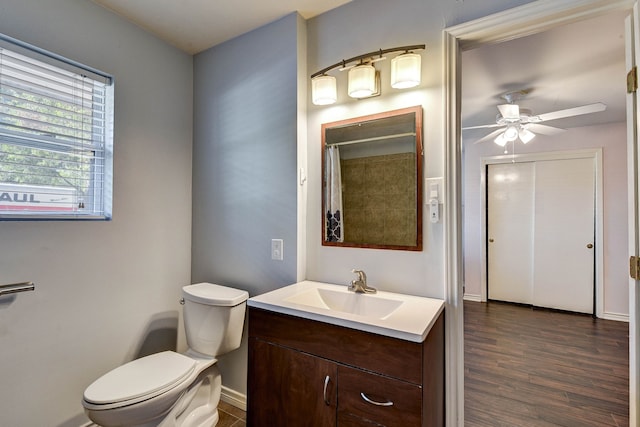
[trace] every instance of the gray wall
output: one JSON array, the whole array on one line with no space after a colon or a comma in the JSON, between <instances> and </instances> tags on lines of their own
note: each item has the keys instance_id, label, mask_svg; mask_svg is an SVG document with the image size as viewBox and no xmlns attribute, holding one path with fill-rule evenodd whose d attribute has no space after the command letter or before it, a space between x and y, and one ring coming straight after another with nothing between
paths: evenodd
<instances>
[{"instance_id":1,"label":"gray wall","mask_svg":"<svg viewBox=\"0 0 640 427\"><path fill-rule=\"evenodd\" d=\"M296 171L297 167L297 98L298 26L304 24L296 13L196 55L194 61L194 103L192 277L194 282L206 281L247 290L253 296L296 281L297 225ZM221 358L219 363L225 386L242 393L246 392L246 341L242 349ZM273 238L284 239L284 261L271 260L271 242Z\"/></svg>"},{"instance_id":2,"label":"gray wall","mask_svg":"<svg viewBox=\"0 0 640 427\"><path fill-rule=\"evenodd\" d=\"M192 76L192 57L173 48L89 1L81 0L3 0L0 4L0 29L3 33L115 75L115 149L114 216L112 222L0 222L0 284L33 280L37 290L0 302L0 425L15 427L53 426L80 426L86 419L80 402L84 389L101 374L141 354L176 345L180 308L180 287L190 281L191 214Z\"/></svg>"}]
</instances>

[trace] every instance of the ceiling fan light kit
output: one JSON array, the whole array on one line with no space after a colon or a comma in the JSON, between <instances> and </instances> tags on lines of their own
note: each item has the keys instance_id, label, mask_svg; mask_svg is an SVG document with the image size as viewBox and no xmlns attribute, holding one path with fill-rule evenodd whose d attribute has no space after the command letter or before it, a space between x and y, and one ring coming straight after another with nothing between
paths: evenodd
<instances>
[{"instance_id":1,"label":"ceiling fan light kit","mask_svg":"<svg viewBox=\"0 0 640 427\"><path fill-rule=\"evenodd\" d=\"M532 140L536 135L532 132L523 127L522 127L519 132L519 137L521 141L525 144L526 144Z\"/></svg>"},{"instance_id":2,"label":"ceiling fan light kit","mask_svg":"<svg viewBox=\"0 0 640 427\"><path fill-rule=\"evenodd\" d=\"M536 135L532 132L527 129L523 126L518 124L519 125L510 125L506 127L506 129L495 138L494 141L498 146L504 147L506 143L515 141L519 138L522 143L526 144L532 140Z\"/></svg>"},{"instance_id":3,"label":"ceiling fan light kit","mask_svg":"<svg viewBox=\"0 0 640 427\"><path fill-rule=\"evenodd\" d=\"M507 143L508 142L505 137L503 133L505 132L501 133L494 139L494 142L498 145L502 147L504 147Z\"/></svg>"},{"instance_id":4,"label":"ceiling fan light kit","mask_svg":"<svg viewBox=\"0 0 640 427\"><path fill-rule=\"evenodd\" d=\"M519 132L516 126L510 125L505 130L503 134L507 142L511 142L516 140L518 137Z\"/></svg>"}]
</instances>

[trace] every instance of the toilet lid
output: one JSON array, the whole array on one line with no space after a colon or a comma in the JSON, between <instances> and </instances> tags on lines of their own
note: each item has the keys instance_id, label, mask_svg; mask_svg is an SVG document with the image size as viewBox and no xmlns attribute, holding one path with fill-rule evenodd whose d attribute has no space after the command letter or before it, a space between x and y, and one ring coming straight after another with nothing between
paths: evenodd
<instances>
[{"instance_id":1,"label":"toilet lid","mask_svg":"<svg viewBox=\"0 0 640 427\"><path fill-rule=\"evenodd\" d=\"M193 372L196 364L195 360L181 354L169 350L132 361L109 372L96 380L84 391L84 398L87 402L98 404L116 403L162 392L173 387L182 381Z\"/></svg>"},{"instance_id":2,"label":"toilet lid","mask_svg":"<svg viewBox=\"0 0 640 427\"><path fill-rule=\"evenodd\" d=\"M248 292L246 291L219 285L204 282L195 284L189 285L183 287L183 297L188 300L202 304L220 306L235 306L242 303L248 299Z\"/></svg>"}]
</instances>

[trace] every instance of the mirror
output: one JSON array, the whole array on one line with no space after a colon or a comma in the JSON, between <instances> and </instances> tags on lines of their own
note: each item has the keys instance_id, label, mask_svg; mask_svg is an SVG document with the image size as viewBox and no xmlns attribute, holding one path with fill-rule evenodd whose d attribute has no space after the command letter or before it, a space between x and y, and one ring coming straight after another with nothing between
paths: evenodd
<instances>
[{"instance_id":1,"label":"mirror","mask_svg":"<svg viewBox=\"0 0 640 427\"><path fill-rule=\"evenodd\" d=\"M322 124L323 215L322 242L323 246L332 246L421 251L422 244L422 108L418 106L409 108L330 123Z\"/></svg>"}]
</instances>

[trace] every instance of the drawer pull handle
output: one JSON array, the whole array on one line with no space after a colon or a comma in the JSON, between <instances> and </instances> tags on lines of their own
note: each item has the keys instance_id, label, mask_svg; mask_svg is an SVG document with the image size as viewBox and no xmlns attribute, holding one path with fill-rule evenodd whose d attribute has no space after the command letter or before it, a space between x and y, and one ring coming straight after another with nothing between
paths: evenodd
<instances>
[{"instance_id":1,"label":"drawer pull handle","mask_svg":"<svg viewBox=\"0 0 640 427\"><path fill-rule=\"evenodd\" d=\"M362 391L360 394L363 400L364 400L368 403L378 406L393 406L393 402L389 401L385 402L377 402L368 398Z\"/></svg>"},{"instance_id":2,"label":"drawer pull handle","mask_svg":"<svg viewBox=\"0 0 640 427\"><path fill-rule=\"evenodd\" d=\"M327 393L327 388L330 381L330 377L328 375L325 377L324 384L323 395L325 404L329 407L331 402L328 400Z\"/></svg>"}]
</instances>

